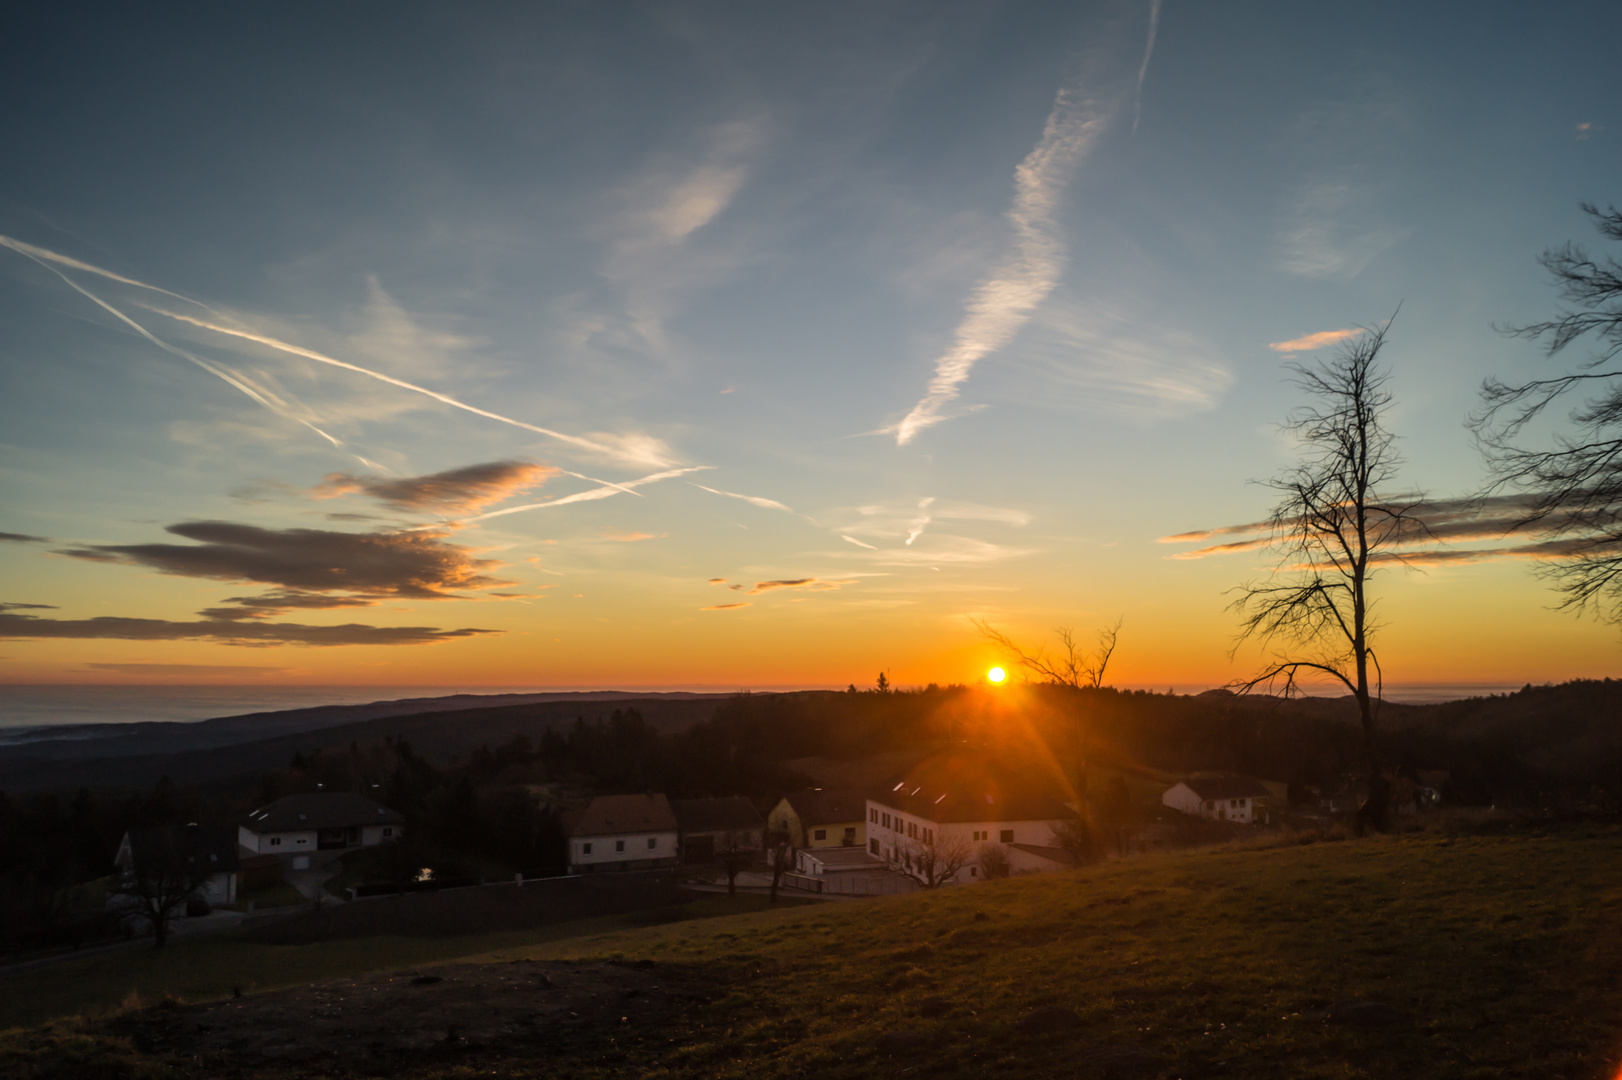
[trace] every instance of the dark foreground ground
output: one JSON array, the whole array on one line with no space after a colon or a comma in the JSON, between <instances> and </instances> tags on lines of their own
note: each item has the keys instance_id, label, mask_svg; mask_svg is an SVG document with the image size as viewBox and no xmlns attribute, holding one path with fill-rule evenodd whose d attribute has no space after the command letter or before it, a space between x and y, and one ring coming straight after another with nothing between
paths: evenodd
<instances>
[{"instance_id":1,"label":"dark foreground ground","mask_svg":"<svg viewBox=\"0 0 1622 1080\"><path fill-rule=\"evenodd\" d=\"M418 967L191 1004L166 1003L0 1034L0 1074L19 1077L460 1077L1245 1077L1256 1078L1521 1077L1611 1080L1622 1061L1622 832L1607 824L1456 839L1420 836L1146 857L1086 870L857 903L792 908L509 946L469 963ZM345 942L294 948L343 949Z\"/></svg>"}]
</instances>

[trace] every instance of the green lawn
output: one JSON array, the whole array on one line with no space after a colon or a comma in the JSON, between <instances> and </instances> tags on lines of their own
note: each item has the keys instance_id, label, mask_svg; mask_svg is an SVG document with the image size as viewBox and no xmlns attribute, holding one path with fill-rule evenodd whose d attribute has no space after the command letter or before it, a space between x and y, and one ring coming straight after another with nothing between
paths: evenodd
<instances>
[{"instance_id":1,"label":"green lawn","mask_svg":"<svg viewBox=\"0 0 1622 1080\"><path fill-rule=\"evenodd\" d=\"M1610 1078L1622 1060L1622 830L1610 826L1463 838L1408 836L1253 850L1196 851L1134 858L1085 870L860 902L818 905L634 929L602 927L545 940L486 940L487 959L639 958L706 977L715 1000L631 1029L558 1037L542 1055L492 1049L482 1057L405 1063L397 1077L536 1076L688 1078L1153 1076L1279 1078ZM105 1005L139 984L144 992L219 993L230 969L252 965L261 982L301 980L380 963L418 964L478 947L475 941L361 942L293 950L275 960L222 946L189 970L183 953L121 955L109 968L82 971L90 990L69 989L65 970L0 983L5 998L52 997L11 1015L44 1016L82 1001ZM1383 1027L1327 1023L1329 1006L1353 999L1382 1003L1400 1016ZM0 1036L0 1064L46 1061L47 1033ZM51 1047L100 1038L94 1025L58 1025ZM173 1076L203 1075L177 1059ZM154 1061L125 1054L126 1069Z\"/></svg>"}]
</instances>

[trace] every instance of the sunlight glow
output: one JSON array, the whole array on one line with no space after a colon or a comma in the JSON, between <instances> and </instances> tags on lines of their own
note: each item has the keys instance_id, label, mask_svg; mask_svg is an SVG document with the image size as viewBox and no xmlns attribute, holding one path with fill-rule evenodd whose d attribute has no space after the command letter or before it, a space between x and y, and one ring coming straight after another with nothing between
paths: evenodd
<instances>
[{"instance_id":1,"label":"sunlight glow","mask_svg":"<svg viewBox=\"0 0 1622 1080\"><path fill-rule=\"evenodd\" d=\"M1006 673L1004 669L1000 667L993 667L987 672L987 680L994 684L1001 684L1006 678Z\"/></svg>"}]
</instances>

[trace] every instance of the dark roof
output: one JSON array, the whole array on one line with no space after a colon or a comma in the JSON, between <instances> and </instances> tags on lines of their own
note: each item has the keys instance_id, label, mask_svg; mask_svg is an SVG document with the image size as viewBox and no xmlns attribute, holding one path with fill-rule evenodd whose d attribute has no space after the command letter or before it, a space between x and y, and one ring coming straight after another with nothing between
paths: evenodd
<instances>
[{"instance_id":1,"label":"dark roof","mask_svg":"<svg viewBox=\"0 0 1622 1080\"><path fill-rule=\"evenodd\" d=\"M747 797L738 796L723 798L672 800L669 805L684 832L706 832L730 830L754 830L764 828L764 823L758 811Z\"/></svg>"},{"instance_id":2,"label":"dark roof","mask_svg":"<svg viewBox=\"0 0 1622 1080\"><path fill-rule=\"evenodd\" d=\"M942 755L920 763L872 797L877 802L930 821L948 823L1061 820L1078 816L1066 803L1072 798L1058 775L1045 773L1040 765L1000 762L982 755Z\"/></svg>"},{"instance_id":3,"label":"dark roof","mask_svg":"<svg viewBox=\"0 0 1622 1080\"><path fill-rule=\"evenodd\" d=\"M1271 792L1257 780L1244 777L1210 777L1188 779L1181 781L1202 799L1209 800L1254 797L1266 798L1271 796Z\"/></svg>"},{"instance_id":4,"label":"dark roof","mask_svg":"<svg viewBox=\"0 0 1622 1080\"><path fill-rule=\"evenodd\" d=\"M381 805L362 795L350 792L317 792L289 795L252 812L240 824L255 834L352 827L367 825L400 825L406 820L402 815Z\"/></svg>"},{"instance_id":5,"label":"dark roof","mask_svg":"<svg viewBox=\"0 0 1622 1080\"><path fill-rule=\"evenodd\" d=\"M588 805L576 815L566 828L569 836L596 836L637 832L677 831L679 826L667 797L661 793L594 797Z\"/></svg>"},{"instance_id":6,"label":"dark roof","mask_svg":"<svg viewBox=\"0 0 1622 1080\"><path fill-rule=\"evenodd\" d=\"M1065 849L1056 847L1016 843L1010 843L1006 847L1015 848L1026 853L1065 865L1076 865L1078 861L1074 853Z\"/></svg>"},{"instance_id":7,"label":"dark roof","mask_svg":"<svg viewBox=\"0 0 1622 1080\"><path fill-rule=\"evenodd\" d=\"M158 827L129 830L125 837L136 868L169 858L178 853L190 863L207 866L209 873L237 871L239 864L237 829L231 823Z\"/></svg>"},{"instance_id":8,"label":"dark roof","mask_svg":"<svg viewBox=\"0 0 1622 1080\"><path fill-rule=\"evenodd\" d=\"M866 821L866 795L858 789L829 789L815 788L784 795L803 826L860 821Z\"/></svg>"}]
</instances>

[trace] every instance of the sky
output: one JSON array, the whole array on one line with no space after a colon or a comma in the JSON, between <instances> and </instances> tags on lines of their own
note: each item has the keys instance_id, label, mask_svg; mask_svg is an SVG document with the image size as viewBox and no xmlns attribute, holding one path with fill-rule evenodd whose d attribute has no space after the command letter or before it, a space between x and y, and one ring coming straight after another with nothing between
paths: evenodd
<instances>
[{"instance_id":1,"label":"sky","mask_svg":"<svg viewBox=\"0 0 1622 1080\"><path fill-rule=\"evenodd\" d=\"M0 682L766 688L973 681L1000 657L975 619L1030 645L1121 623L1111 683L1213 687L1250 674L1263 658L1235 645L1231 590L1277 562L1253 544L1224 544L1272 508L1265 481L1297 458L1281 422L1304 401L1285 365L1314 362L1394 315L1386 347L1404 490L1449 508L1487 480L1465 424L1483 378L1529 379L1551 363L1494 327L1549 318L1559 302L1537 255L1568 240L1600 244L1578 204L1622 201L1616 4L862 3L806 5L653 3L35 6L11 17L0 62ZM1618 674L1618 629L1562 611L1534 559L1466 522L1436 556L1376 577L1385 676L1392 682L1541 682Z\"/></svg>"}]
</instances>

